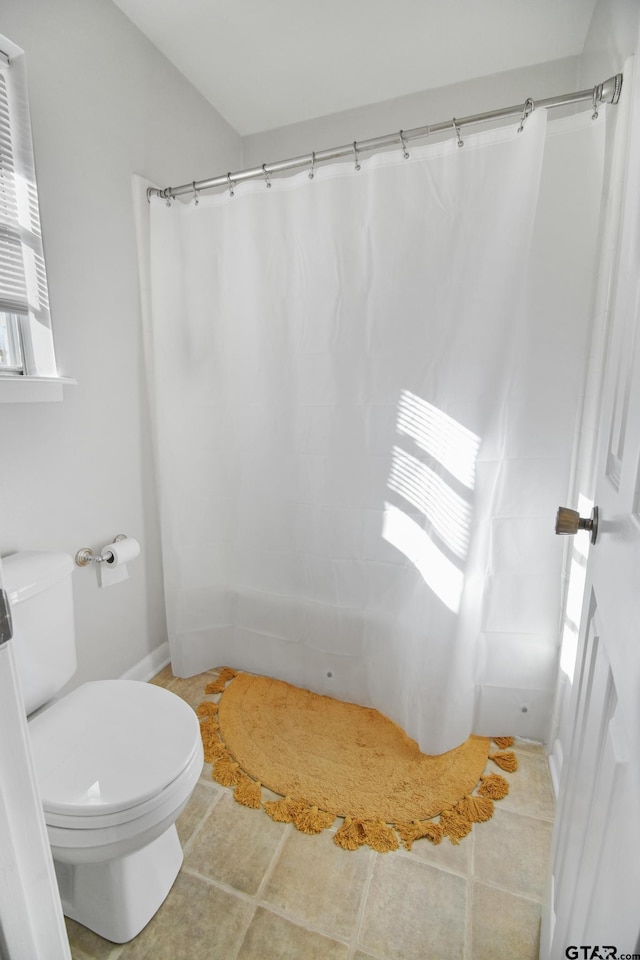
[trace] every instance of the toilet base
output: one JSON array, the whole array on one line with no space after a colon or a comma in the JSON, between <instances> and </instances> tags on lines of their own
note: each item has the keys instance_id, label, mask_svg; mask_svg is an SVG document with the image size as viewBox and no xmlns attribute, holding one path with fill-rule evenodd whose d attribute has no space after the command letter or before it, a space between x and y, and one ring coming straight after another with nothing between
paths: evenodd
<instances>
[{"instance_id":1,"label":"toilet base","mask_svg":"<svg viewBox=\"0 0 640 960\"><path fill-rule=\"evenodd\" d=\"M183 854L174 823L165 832L142 849L118 859L94 863L71 864L54 859L54 863L64 914L106 939L116 943L125 943L137 935L152 918L167 896L176 878L183 860Z\"/></svg>"}]
</instances>

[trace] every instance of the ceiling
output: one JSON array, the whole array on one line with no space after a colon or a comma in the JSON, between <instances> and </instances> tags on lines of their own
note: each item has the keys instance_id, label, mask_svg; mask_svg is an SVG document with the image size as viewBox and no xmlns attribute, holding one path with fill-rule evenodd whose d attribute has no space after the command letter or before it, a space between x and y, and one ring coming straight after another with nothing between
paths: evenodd
<instances>
[{"instance_id":1,"label":"ceiling","mask_svg":"<svg viewBox=\"0 0 640 960\"><path fill-rule=\"evenodd\" d=\"M520 67L581 54L596 0L113 0L128 17L243 136L424 90Z\"/></svg>"}]
</instances>

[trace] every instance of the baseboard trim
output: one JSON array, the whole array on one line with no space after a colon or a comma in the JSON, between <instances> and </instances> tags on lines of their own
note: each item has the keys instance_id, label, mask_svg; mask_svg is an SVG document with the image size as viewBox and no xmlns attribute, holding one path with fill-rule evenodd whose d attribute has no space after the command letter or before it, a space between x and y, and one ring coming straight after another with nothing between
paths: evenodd
<instances>
[{"instance_id":1,"label":"baseboard trim","mask_svg":"<svg viewBox=\"0 0 640 960\"><path fill-rule=\"evenodd\" d=\"M158 647L122 675L121 679L147 681L151 679L170 662L170 652L168 642L165 642Z\"/></svg>"}]
</instances>

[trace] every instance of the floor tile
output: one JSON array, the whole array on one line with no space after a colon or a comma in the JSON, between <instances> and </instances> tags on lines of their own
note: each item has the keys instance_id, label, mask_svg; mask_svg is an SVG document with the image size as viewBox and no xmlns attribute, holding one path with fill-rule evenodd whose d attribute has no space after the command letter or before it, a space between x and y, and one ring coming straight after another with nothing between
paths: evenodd
<instances>
[{"instance_id":1,"label":"floor tile","mask_svg":"<svg viewBox=\"0 0 640 960\"><path fill-rule=\"evenodd\" d=\"M308 836L291 827L272 874L261 895L262 900L299 920L322 930L327 934L348 940L356 923L372 854L369 848L363 847L354 852L342 850L333 841L333 835L325 830L321 835Z\"/></svg>"},{"instance_id":2,"label":"floor tile","mask_svg":"<svg viewBox=\"0 0 640 960\"><path fill-rule=\"evenodd\" d=\"M440 960L462 960L465 936L466 880L421 862L400 856L377 855L362 922L358 945L390 960L425 960L428 956Z\"/></svg>"},{"instance_id":3,"label":"floor tile","mask_svg":"<svg viewBox=\"0 0 640 960\"><path fill-rule=\"evenodd\" d=\"M539 742L515 738L515 741L512 748L516 753L519 756L525 753L535 756L546 758L547 755L545 746Z\"/></svg>"},{"instance_id":4,"label":"floor tile","mask_svg":"<svg viewBox=\"0 0 640 960\"><path fill-rule=\"evenodd\" d=\"M213 803L220 798L222 792L213 785L198 783L195 788L189 801L176 822L176 826L181 845L185 845Z\"/></svg>"},{"instance_id":5,"label":"floor tile","mask_svg":"<svg viewBox=\"0 0 640 960\"><path fill-rule=\"evenodd\" d=\"M258 908L237 956L237 960L347 960L349 951L347 945L328 938L316 932L310 931L262 908Z\"/></svg>"},{"instance_id":6,"label":"floor tile","mask_svg":"<svg viewBox=\"0 0 640 960\"><path fill-rule=\"evenodd\" d=\"M202 772L200 777L200 781L209 784L213 781L212 775L213 765L205 761L203 764Z\"/></svg>"},{"instance_id":7,"label":"floor tile","mask_svg":"<svg viewBox=\"0 0 640 960\"><path fill-rule=\"evenodd\" d=\"M484 826L484 824L478 824L473 826L473 832L460 843L455 845L446 836L439 844L435 844L425 838L418 840L413 843L411 851L407 851L406 855L415 859L430 863L443 869L465 876L469 874L471 863L471 855L474 840L473 833Z\"/></svg>"},{"instance_id":8,"label":"floor tile","mask_svg":"<svg viewBox=\"0 0 640 960\"><path fill-rule=\"evenodd\" d=\"M500 803L500 808L531 816L553 821L555 814L555 799L546 757L542 751L536 752L531 751L523 752L516 750L518 757L518 771L509 777L509 794Z\"/></svg>"},{"instance_id":9,"label":"floor tile","mask_svg":"<svg viewBox=\"0 0 640 960\"><path fill-rule=\"evenodd\" d=\"M215 678L215 673L204 673L188 678L174 678L167 687L169 689L184 700L195 709L202 700L205 699L205 688L208 682Z\"/></svg>"},{"instance_id":10,"label":"floor tile","mask_svg":"<svg viewBox=\"0 0 640 960\"><path fill-rule=\"evenodd\" d=\"M185 866L211 878L215 879L249 895L255 895L277 849L287 825L273 822L263 811L251 809L238 804L230 793L225 791L208 816L185 857Z\"/></svg>"},{"instance_id":11,"label":"floor tile","mask_svg":"<svg viewBox=\"0 0 640 960\"><path fill-rule=\"evenodd\" d=\"M472 956L474 960L538 960L541 909L539 903L478 883L473 884L472 917Z\"/></svg>"},{"instance_id":12,"label":"floor tile","mask_svg":"<svg viewBox=\"0 0 640 960\"><path fill-rule=\"evenodd\" d=\"M167 664L161 671L152 678L149 682L153 684L166 687L175 679L172 669L171 664Z\"/></svg>"},{"instance_id":13,"label":"floor tile","mask_svg":"<svg viewBox=\"0 0 640 960\"><path fill-rule=\"evenodd\" d=\"M540 900L543 896L547 880L550 858L552 823L507 811L496 806L492 820L482 825L485 829L476 831L474 855L474 879L502 887L514 893Z\"/></svg>"},{"instance_id":14,"label":"floor tile","mask_svg":"<svg viewBox=\"0 0 640 960\"><path fill-rule=\"evenodd\" d=\"M235 957L253 912L253 906L244 900L194 877L181 873L161 909L139 935L125 947L121 955L121 960L211 960L218 957L228 960Z\"/></svg>"},{"instance_id":15,"label":"floor tile","mask_svg":"<svg viewBox=\"0 0 640 960\"><path fill-rule=\"evenodd\" d=\"M104 939L87 928L73 920L65 917L65 924L74 960L112 960L113 954L117 954L119 947L110 941Z\"/></svg>"}]
</instances>

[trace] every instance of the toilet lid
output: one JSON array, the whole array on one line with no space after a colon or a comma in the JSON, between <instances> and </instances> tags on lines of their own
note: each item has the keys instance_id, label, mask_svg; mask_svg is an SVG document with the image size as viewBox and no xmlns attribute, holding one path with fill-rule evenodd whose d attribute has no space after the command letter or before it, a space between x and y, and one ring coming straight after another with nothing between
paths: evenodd
<instances>
[{"instance_id":1,"label":"toilet lid","mask_svg":"<svg viewBox=\"0 0 640 960\"><path fill-rule=\"evenodd\" d=\"M135 806L158 794L184 771L199 743L199 723L193 710L177 696L158 686L136 681L117 680L89 682L76 689L29 722L33 758L44 811L75 816L109 814Z\"/></svg>"}]
</instances>

